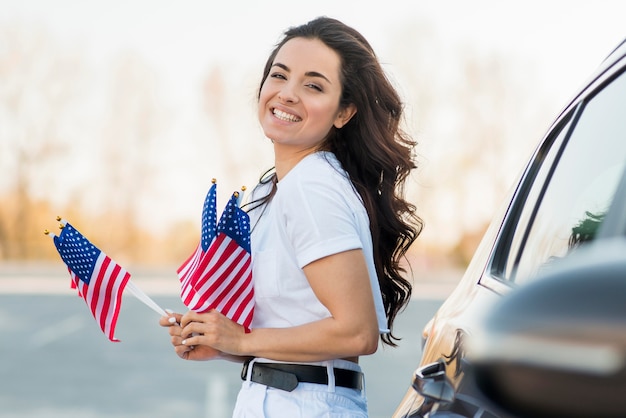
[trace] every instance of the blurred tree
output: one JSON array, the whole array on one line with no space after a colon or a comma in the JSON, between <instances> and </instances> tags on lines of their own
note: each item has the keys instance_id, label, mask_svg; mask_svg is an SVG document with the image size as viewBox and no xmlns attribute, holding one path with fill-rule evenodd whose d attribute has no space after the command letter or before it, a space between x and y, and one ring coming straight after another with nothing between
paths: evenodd
<instances>
[{"instance_id":1,"label":"blurred tree","mask_svg":"<svg viewBox=\"0 0 626 418\"><path fill-rule=\"evenodd\" d=\"M537 77L531 62L520 62L514 56L495 50L483 51L464 45L448 44L426 24L396 27L390 38L390 54L395 64L393 72L400 77L408 104L409 128L419 143L417 148L420 167L415 176L415 182L409 190L427 227L417 245L426 240L429 245L451 253L450 259L465 263L472 254L492 216L546 127L552 112L546 99L536 100L540 93L528 87L537 85ZM412 55L412 60L402 59L407 53Z\"/></svg>"},{"instance_id":2,"label":"blurred tree","mask_svg":"<svg viewBox=\"0 0 626 418\"><path fill-rule=\"evenodd\" d=\"M210 66L197 91L200 107L187 98L191 105L175 115L165 111L157 73L134 50L118 55L113 67L98 62L97 68L87 68L83 57L34 27L19 29L15 27L0 27L0 176L0 258L27 258L44 253L30 247L50 244L41 238L41 211L63 209L69 219L121 261L119 253L132 260L165 260L169 254L185 253L196 244L184 245L183 241L194 239L196 229L182 220L143 231L150 211L162 211L166 208L145 203L159 185L159 156L173 147L181 148L170 154L164 174L178 165L187 189L202 189L213 175L229 177L219 180L226 194L248 181L253 185L260 173L271 165L271 148L264 139L256 119L255 104L258 71L219 61ZM376 46L389 73L394 77L407 105L406 129L420 142L417 149L420 166L407 190L427 225L416 245L427 246L429 254L438 251L464 252L450 259L465 260L503 195L553 114L544 110L551 104L533 94L536 79L531 62L514 61L506 53L476 50L446 40L425 23L413 22L388 30L388 48ZM177 122L190 129L169 138L166 124ZM186 249L169 251L167 243L173 239ZM60 208L52 202L61 190L65 195ZM202 112L199 126L194 124L197 110ZM175 227L184 225L184 232L177 236ZM162 205L186 204L179 200ZM242 92L250 98L250 102L241 99Z\"/></svg>"},{"instance_id":3,"label":"blurred tree","mask_svg":"<svg viewBox=\"0 0 626 418\"><path fill-rule=\"evenodd\" d=\"M242 151L236 142L234 133L230 128L232 121L233 104L229 99L229 95L226 93L228 89L221 67L216 65L210 69L204 79L201 97L204 113L208 121L212 126L215 133L215 138L206 142L213 154L218 155L225 172L234 173L238 172L240 160L237 155Z\"/></svg>"},{"instance_id":4,"label":"blurred tree","mask_svg":"<svg viewBox=\"0 0 626 418\"><path fill-rule=\"evenodd\" d=\"M18 259L25 259L34 256L30 248L35 240L41 240L41 226L34 222L36 212L32 203L38 185L43 179L51 187L58 187L53 175L55 158L67 149L68 145L64 132L70 117L68 110L73 106L78 95L82 71L80 56L59 48L43 30L24 30L16 26L2 26L0 30L0 164L3 174L0 180L0 196L4 202L0 210L0 257Z\"/></svg>"},{"instance_id":5,"label":"blurred tree","mask_svg":"<svg viewBox=\"0 0 626 418\"><path fill-rule=\"evenodd\" d=\"M151 68L142 61L137 54L128 52L118 56L111 73L111 77L106 101L105 122L100 144L95 144L102 152L101 167L103 180L99 192L106 196L107 210L116 215L106 223L114 226L109 229L109 237L115 244L111 243L111 248L122 251L132 259L140 258L141 254L149 251L151 241L142 237L139 224L143 210L157 210L157 208L147 208L141 204L143 198L155 185L152 179L156 165L154 161L156 140L163 125L163 114L158 93L158 78Z\"/></svg>"},{"instance_id":6,"label":"blurred tree","mask_svg":"<svg viewBox=\"0 0 626 418\"><path fill-rule=\"evenodd\" d=\"M272 148L264 137L258 122L256 108L257 71L246 72L242 74L229 72L224 72L224 64L220 63L213 66L206 73L203 80L203 88L201 92L202 108L206 124L210 129L209 137L204 141L204 145L207 149L207 155L215 155L214 163L220 165L220 169L214 168L215 172L227 174L228 178L218 180L224 187L222 191L229 194L248 181L253 181L247 186L253 186L264 171L270 168L273 161ZM241 92L247 93L247 84L250 84L249 97L249 103L242 99ZM230 94L233 90L239 94Z\"/></svg>"}]
</instances>

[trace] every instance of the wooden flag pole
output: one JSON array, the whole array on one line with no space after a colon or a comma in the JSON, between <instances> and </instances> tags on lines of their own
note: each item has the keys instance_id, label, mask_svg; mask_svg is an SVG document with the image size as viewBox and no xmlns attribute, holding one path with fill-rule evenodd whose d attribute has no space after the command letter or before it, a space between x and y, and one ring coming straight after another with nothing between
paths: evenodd
<instances>
[{"instance_id":1,"label":"wooden flag pole","mask_svg":"<svg viewBox=\"0 0 626 418\"><path fill-rule=\"evenodd\" d=\"M130 290L139 300L152 309L157 313L158 313L162 316L169 316L164 309L163 309L139 288L130 280L126 284L126 289Z\"/></svg>"}]
</instances>

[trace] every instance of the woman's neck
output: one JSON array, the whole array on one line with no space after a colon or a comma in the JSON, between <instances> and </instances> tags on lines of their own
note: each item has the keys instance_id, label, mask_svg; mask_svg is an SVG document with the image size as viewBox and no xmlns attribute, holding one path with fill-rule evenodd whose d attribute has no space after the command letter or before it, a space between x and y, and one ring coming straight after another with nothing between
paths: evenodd
<instances>
[{"instance_id":1,"label":"woman's neck","mask_svg":"<svg viewBox=\"0 0 626 418\"><path fill-rule=\"evenodd\" d=\"M281 146L280 144L274 144L275 164L275 168L278 181L282 180L299 162L307 156L319 150L317 148L299 149L294 149L290 147Z\"/></svg>"}]
</instances>

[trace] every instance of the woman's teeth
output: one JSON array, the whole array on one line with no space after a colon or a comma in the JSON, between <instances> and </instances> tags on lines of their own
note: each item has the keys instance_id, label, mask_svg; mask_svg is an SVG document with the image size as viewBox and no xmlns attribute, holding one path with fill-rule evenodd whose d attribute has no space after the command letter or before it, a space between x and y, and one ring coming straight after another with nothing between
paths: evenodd
<instances>
[{"instance_id":1,"label":"woman's teeth","mask_svg":"<svg viewBox=\"0 0 626 418\"><path fill-rule=\"evenodd\" d=\"M282 120L292 122L297 122L301 120L302 119L298 117L279 110L274 108L273 112L274 116Z\"/></svg>"}]
</instances>

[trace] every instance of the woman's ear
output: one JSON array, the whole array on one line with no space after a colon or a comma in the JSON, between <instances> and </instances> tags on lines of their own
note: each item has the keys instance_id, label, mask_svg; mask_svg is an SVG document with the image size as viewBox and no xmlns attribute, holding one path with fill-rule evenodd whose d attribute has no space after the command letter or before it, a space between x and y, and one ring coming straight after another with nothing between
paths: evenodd
<instances>
[{"instance_id":1,"label":"woman's ear","mask_svg":"<svg viewBox=\"0 0 626 418\"><path fill-rule=\"evenodd\" d=\"M347 124L352 117L356 114L357 110L356 106L354 104L350 104L342 109L337 116L333 125L338 129L342 128L346 124Z\"/></svg>"}]
</instances>

